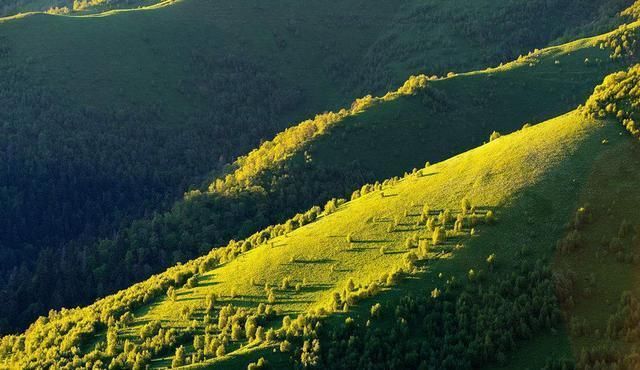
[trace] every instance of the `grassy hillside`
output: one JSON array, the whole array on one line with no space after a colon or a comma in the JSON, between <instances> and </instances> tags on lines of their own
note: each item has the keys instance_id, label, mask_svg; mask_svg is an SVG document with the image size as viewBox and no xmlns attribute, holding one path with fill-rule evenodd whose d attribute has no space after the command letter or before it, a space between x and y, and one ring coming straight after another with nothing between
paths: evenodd
<instances>
[{"instance_id":1,"label":"grassy hillside","mask_svg":"<svg viewBox=\"0 0 640 370\"><path fill-rule=\"evenodd\" d=\"M326 368L546 368L635 367L637 300L633 285L633 264L638 260L633 198L623 194L633 191L636 125L638 66L609 75L587 100L580 92L608 72L634 61L636 23L605 35L539 51L499 68L438 79L412 77L403 87L380 98L365 97L341 112L324 114L288 130L236 162L228 176L212 183L206 190L192 192L171 212L129 229L117 240L106 240L98 247L104 257L135 244L144 256L146 243L172 246L192 243L212 231L206 224L225 214L226 221L241 220L257 225L293 204L303 207L304 202L369 176L374 180L409 166L416 156L447 155L423 144L422 130L431 138L447 137L423 116L464 128L473 112L495 113L495 124L514 129L516 120L531 114L550 115L577 99L586 99L586 106L508 135L491 134L491 142L434 165L418 166L419 170L357 189L348 201L333 199L302 214L171 269L86 307L50 313L33 324L25 334L4 337L0 343L0 358L9 368L68 367L129 368L160 367L233 368L265 368L264 359L275 368L317 367ZM554 96L556 86L573 86L571 95ZM262 219L246 218L255 208ZM474 142L455 139L461 148ZM527 76L545 83L527 84ZM527 87L522 96L513 87ZM394 126L385 124L392 119L403 124ZM537 109L527 97L537 97ZM384 144L367 151L372 142ZM450 93L460 99L451 104ZM421 112L413 121L405 117Z\"/></svg>"},{"instance_id":2,"label":"grassy hillside","mask_svg":"<svg viewBox=\"0 0 640 370\"><path fill-rule=\"evenodd\" d=\"M118 13L112 16L83 18L37 15L2 22L0 29L0 104L13 108L0 111L0 160L7 165L0 168L0 256L5 263L2 267L3 300L11 303L1 313L0 329L30 321L35 313L89 299L115 288L81 252L73 257L65 251L83 249L95 238L109 236L135 218L150 217L154 211L166 209L193 184L200 183L204 174L220 171L224 164L296 121L316 111L350 101L355 91L336 88L343 66L356 63L384 26L391 23L399 5L380 1L363 6L359 1L343 2L330 7L286 1L264 7L252 1L225 3L193 0L162 9ZM75 280L50 271L51 260L58 260L65 271L83 265L82 275L96 272L100 276L82 289L66 290L64 280ZM24 274L59 276L55 295L47 284L25 285ZM141 272L136 280L147 277L157 266L155 261L146 261L133 269ZM185 258L179 253L159 256L162 268ZM121 288L133 281L130 275L117 283ZM331 59L336 53L344 57L338 64ZM227 234L214 240L221 242L228 238Z\"/></svg>"},{"instance_id":3,"label":"grassy hillside","mask_svg":"<svg viewBox=\"0 0 640 370\"><path fill-rule=\"evenodd\" d=\"M64 257L54 250L42 253L35 263L35 275L28 267L8 278L3 317L16 317L17 311L24 322L48 308L83 302L143 279L169 265L206 253L210 248L232 238L244 237L264 226L285 220L290 215L339 195L348 196L354 188L365 182L380 180L423 165L427 161L437 161L482 143L495 130L507 132L563 113L582 103L596 83L609 71L621 68L630 61L627 57L610 61L611 48L600 49L598 44L612 36L602 36L547 49L498 68L432 80L422 77L411 79L403 88L380 99L364 98L350 109L303 123L237 163L238 169L225 181L215 181L204 195L189 194L187 201L178 204L169 212L154 216L151 221L137 222L112 238L90 247L85 243L69 244L64 250ZM144 153L144 147L138 147L139 154L153 157L166 147L156 147L154 152ZM142 171L157 172L154 166L136 167ZM70 281L83 281L82 285L69 290ZM188 143L195 136L191 133L181 137ZM126 133L131 127L116 125ZM327 128L316 132L315 125ZM52 290L50 281L56 281Z\"/></svg>"},{"instance_id":4,"label":"grassy hillside","mask_svg":"<svg viewBox=\"0 0 640 370\"><path fill-rule=\"evenodd\" d=\"M453 276L462 281L469 269L486 270L486 257L495 253L507 270L522 246L533 249L531 259L547 257L561 231L553 222L564 222L575 202L573 179L584 177L592 157L602 150L601 137L617 136L617 127L606 127L602 123L584 122L574 113L550 122L528 129L421 171L384 190L370 193L339 208L337 212L271 242L221 267L198 277L198 287L178 291L178 299L174 302L166 298L155 304L139 318L140 322L158 320L170 326L189 326L189 322L174 315L186 306L195 306L195 312L203 311L207 293L221 297L221 305L231 304L238 305L265 303L264 282L276 287L287 277L294 283L306 281L310 288L300 292L278 291L284 297L275 304L285 314L295 317L331 300L331 292L342 290L351 278L358 284L366 285L392 270L394 266L404 266L407 252L406 239L416 235L422 240L432 238L424 226L415 226L425 204L431 208L430 215L436 215L442 210L451 209L456 217L461 199L468 198L482 216L488 209L498 214L499 224L491 226L479 226L470 240L467 229L444 244L430 248L426 273L417 275L421 281L411 283L401 292L389 292L390 297L407 294L416 288L415 294L425 294L436 288L444 289L445 282ZM529 226L527 218L538 217L548 213L549 219L534 227ZM549 196L549 189L567 189ZM388 231L395 218L398 222L398 227ZM363 311L377 301L374 297ZM349 234L353 238L350 246L346 239ZM549 204L560 205L548 210ZM228 297L234 291L237 298ZM445 278L437 278L441 272Z\"/></svg>"},{"instance_id":5,"label":"grassy hillside","mask_svg":"<svg viewBox=\"0 0 640 370\"><path fill-rule=\"evenodd\" d=\"M33 325L24 337L4 337L0 353L8 366L29 367L73 360L76 367L86 362L108 364L115 355L124 367L149 363L155 368L169 365L176 348L183 344L187 358L206 342L208 348L194 358L208 368L244 368L251 359L261 356L278 368L294 366L287 359L291 354L296 362L314 361L324 368L350 368L373 350L380 351L380 368L413 366L454 356L450 368L515 360L510 354L526 337L564 333L548 272L539 269L552 259L556 242L563 234L562 224L569 220L580 199L578 194L595 163L628 153L630 138L620 134L620 127L609 122L586 119L579 111L495 140L483 146L400 179L386 181L381 187L342 205L309 212L318 216L292 231L285 225L260 232L253 247L234 242L201 258L86 308L55 313ZM500 311L469 309L470 321L484 317L480 340L473 332L458 336L454 342L440 349L434 341L431 357L397 358L383 341L365 349L367 335L378 327L389 333L408 325L411 340L421 344L438 339L418 334L423 320L413 316L411 304L405 314L392 308L403 306L411 296L427 307L441 300L461 307L460 294L471 294L481 285L480 295L497 294L493 301L509 302L520 294L534 294L525 298L544 300L544 305L523 306L508 319L515 323L527 322L527 332L517 330L506 320L498 330L493 323ZM484 335L512 330L513 343L487 357L473 350L479 339L488 350ZM345 317L353 317L351 335L357 338L347 357L341 356L341 341L326 340L333 335L340 336ZM532 284L534 291L507 292L499 284L520 269L533 272L528 281L526 273L517 284ZM572 355L566 338L559 347L541 349L527 364L542 366L548 356ZM444 224L448 234L435 243L432 231ZM462 220L461 229L439 215L442 211ZM315 338L321 341L317 350L302 344ZM373 304L381 302L380 317L369 312ZM540 315L549 319L538 322L528 319ZM396 339L395 348L411 343ZM53 349L44 361L44 347Z\"/></svg>"}]
</instances>

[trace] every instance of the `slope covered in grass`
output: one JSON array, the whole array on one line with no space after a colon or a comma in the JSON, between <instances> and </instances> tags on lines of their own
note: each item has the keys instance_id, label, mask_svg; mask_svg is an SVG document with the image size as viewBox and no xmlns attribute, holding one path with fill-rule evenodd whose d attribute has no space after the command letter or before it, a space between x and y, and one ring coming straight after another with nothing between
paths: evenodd
<instances>
[{"instance_id":1,"label":"slope covered in grass","mask_svg":"<svg viewBox=\"0 0 640 370\"><path fill-rule=\"evenodd\" d=\"M1 348L3 359L13 366L29 367L29 361L43 361L44 349L51 349L48 361L77 358L74 366L100 360L106 367L114 355L126 351L119 361L130 367L137 361L159 367L169 365L176 348L182 344L188 356L194 351L191 344L215 346L214 355L204 350L194 358L200 362L207 353L206 367L244 368L253 356L266 356L274 365L289 367L287 357L292 355L297 362L309 358L294 349L317 336L320 340L317 363L326 368L349 368L362 352L358 344L352 347L351 357L331 357L329 351L341 351L326 339L332 329L344 325L344 315L353 316L357 330L352 334L360 335L372 304L382 302L384 315L372 327L395 325L393 309L409 295L428 296L436 287L444 293L432 299L457 300L459 286L478 284L489 290L519 268L520 261L549 261L553 254L555 242L563 233L562 224L569 218L578 201L578 193L594 162L629 145L629 137L619 135L620 129L609 122L586 119L582 113L574 112L498 139L486 145L432 166L399 180L385 182L381 188L319 215L317 219L291 231L285 224L281 237L272 227L259 237L264 241L246 247L237 242L164 275L174 277L179 269L192 276L183 288L147 291L149 296L132 306L122 298L144 295L146 283L99 302L88 308L55 314L33 325L24 338L4 337ZM459 214L462 199L467 199L474 210L467 209L462 228L454 233L450 222L446 240L434 245L431 232L419 221L427 205L427 216L437 218L440 211L450 210L454 219ZM531 327L529 333L513 332L516 348L526 336L544 333L551 327L562 328L557 316L554 320ZM510 359L480 358L471 350L458 353L457 365L470 361L486 364ZM382 369L395 358L379 342ZM483 220L490 210L497 219L496 223L480 221L471 227L473 215ZM285 340L292 343L292 352L271 352ZM161 344L145 355L143 348L154 348L140 340L141 336ZM570 355L569 345L555 349L558 355ZM290 323L283 317L314 313ZM471 270L478 274L478 282L466 283ZM326 328L303 327L319 319ZM549 353L539 353L532 361L544 362ZM415 365L409 358L395 360L396 364ZM542 298L554 305L553 292L542 289L551 295ZM416 340L436 340L414 332ZM493 268L486 263L491 254L497 262ZM286 329L269 333L270 328L279 328L282 321ZM477 339L457 337L461 344ZM407 238L417 240L416 245L407 245ZM526 320L515 313L511 320ZM438 361L436 355L421 361ZM32 367L50 362L30 362ZM265 332L258 334L258 326L265 327ZM255 322L252 330L245 321ZM343 307L340 298L350 303ZM502 355L510 355L511 346ZM216 355L222 343L224 350ZM129 315L127 307L135 307Z\"/></svg>"},{"instance_id":2,"label":"slope covered in grass","mask_svg":"<svg viewBox=\"0 0 640 370\"><path fill-rule=\"evenodd\" d=\"M468 198L481 213L491 209L498 214L499 222L493 226L478 226L478 231L470 241L461 234L444 245L432 247L426 274L419 276L423 283L408 285L424 294L437 287L443 289L443 283L452 276L462 279L469 269L485 270L485 259L495 252L507 269L522 246L533 249L533 256L548 256L561 229L552 222L564 222L576 200L572 189L579 187L573 180L583 177L590 165L591 156L601 151L601 136L617 136L617 127L606 127L601 123L583 122L578 114L570 114L537 127L528 129L421 171L421 175L408 177L396 185L383 190L384 195L374 192L348 203L333 214L271 242L273 246L261 247L199 278L198 287L180 292L175 302L165 299L143 315L139 320L158 320L176 326L176 312L195 303L196 313L203 309L207 294L213 293L222 298L221 303L239 305L265 303L264 282L277 287L284 278L290 278L293 284L306 281L309 287L299 292L278 292L275 306L293 317L330 300L332 291L341 291L351 279L363 285L376 280L394 266L403 266L404 256L407 252L406 239L416 234L422 239L430 239L431 235L424 227L415 225L424 205L431 207L435 214L444 209L458 210L461 198ZM548 220L527 230L527 218L542 217L543 212L548 214ZM400 228L391 232L387 228L399 217ZM566 189L551 195L550 189ZM440 272L445 273L446 279L437 279ZM351 247L346 239L349 234L353 240ZM544 204L558 205L549 210ZM182 321L182 325L189 326L188 321ZM235 292L236 298L227 297Z\"/></svg>"},{"instance_id":3,"label":"slope covered in grass","mask_svg":"<svg viewBox=\"0 0 640 370\"><path fill-rule=\"evenodd\" d=\"M321 116L314 121L307 121L279 136L236 164L238 168L227 181L216 180L204 195L190 194L187 200L175 206L171 212L155 216L152 221L138 222L113 237L87 249L83 243L69 246L60 265L45 262L59 258L48 253L38 260L37 265L47 264L28 279L23 277L30 274L26 269L12 277L5 292L8 304L3 307L9 318L13 312L23 312L26 319L48 307L79 302L126 286L132 281L139 281L170 264L200 255L231 238L244 237L258 229L284 220L292 214L326 201L334 196L349 196L353 188L365 182L378 180L420 167L427 161L437 161L486 141L493 130L509 132L528 122L534 123L568 111L583 101L597 82L609 71L623 67L629 59L609 61L610 50L598 48L600 41L610 36L602 36L544 50L499 68L459 75L437 80L421 77L410 79L403 88L380 99L364 98L349 110ZM69 290L70 281L84 281L84 286ZM50 280L56 280L57 289L50 289Z\"/></svg>"},{"instance_id":4,"label":"slope covered in grass","mask_svg":"<svg viewBox=\"0 0 640 370\"><path fill-rule=\"evenodd\" d=\"M285 1L265 3L250 1L219 2L187 0L169 6L104 14L97 18L38 14L0 22L0 105L10 108L0 111L0 173L0 242L2 300L9 303L0 309L0 332L25 323L49 308L83 302L125 286L175 262L197 255L164 239L168 253L132 252L149 248L145 240L143 247L116 248L117 259L91 242L98 238L113 235L133 219L152 217L153 212L165 210L192 185L199 183L206 173L219 173L225 164L296 121L315 112L342 106L364 92L383 92L419 71L437 74L498 63L534 47L542 47L563 34L591 32L622 21L616 15L628 2L590 0L578 6L561 3L548 5L546 1L442 2L437 1L308 3ZM234 236L245 235L301 207L295 206L290 209L279 208L272 219L246 222L240 229L211 224L206 236L189 243L201 251ZM126 258L128 267L103 266L104 261L118 261ZM84 287L67 288L74 279L86 282ZM493 30L497 23L505 25L505 29ZM46 282L55 280L54 289Z\"/></svg>"},{"instance_id":5,"label":"slope covered in grass","mask_svg":"<svg viewBox=\"0 0 640 370\"><path fill-rule=\"evenodd\" d=\"M616 365L634 369L637 314L632 265L637 260L634 211L635 199L622 193L634 191L633 162L636 148L622 127L598 118L618 119L635 136L637 67L608 78L582 109L507 136L492 135L493 142L407 176L360 188L347 203L335 200L277 225L156 276L84 308L54 312L36 322L24 335L4 337L0 343L0 360L10 368L66 367L131 368L178 366L241 368L263 356L277 369L297 366L394 368L543 367L570 366L574 359L580 368ZM224 239L229 234L247 235L261 225L283 220L285 215L365 181L380 179L448 156L451 146L437 143L455 141L460 152L485 139L494 128L506 131L565 112L585 98L590 88L607 72L625 67L635 56L635 25L614 33L537 52L500 68L432 80L422 76L410 79L401 89L384 97L359 99L350 109L302 123L235 163L227 178L216 181L206 190L192 193L171 212L133 226L112 240L104 240L87 260L102 263L87 285L111 275L121 277L116 261L153 271L144 264L152 254L160 267L167 259L157 250L190 253L210 249L212 240ZM235 226L219 234L221 220ZM555 257L553 276L548 266ZM578 208L592 201L598 206Z\"/></svg>"}]
</instances>

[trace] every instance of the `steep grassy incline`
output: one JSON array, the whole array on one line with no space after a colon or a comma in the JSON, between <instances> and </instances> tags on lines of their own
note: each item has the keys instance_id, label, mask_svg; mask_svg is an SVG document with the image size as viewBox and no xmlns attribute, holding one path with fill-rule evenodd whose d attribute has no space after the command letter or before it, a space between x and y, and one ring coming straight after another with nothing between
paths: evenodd
<instances>
[{"instance_id":1,"label":"steep grassy incline","mask_svg":"<svg viewBox=\"0 0 640 370\"><path fill-rule=\"evenodd\" d=\"M0 22L0 105L12 108L0 110L0 163L0 216L1 300L9 303L0 309L0 333L26 323L49 308L86 302L142 279L178 261L184 261L229 238L246 235L316 201L279 206L269 220L261 216L238 227L235 217L226 217L234 227L209 223L205 237L192 237L183 249L183 231L162 241L164 252L146 236L139 245L123 248L95 247L94 240L116 234L134 219L153 217L154 212L165 210L209 171L217 175L225 164L291 124L315 112L344 105L363 91L381 93L417 71L438 73L499 63L535 47L542 47L564 34L588 33L623 20L615 15L631 1L549 2L545 0L515 0L496 2L437 1L408 0L401 2L351 0L334 3L283 0L274 2L185 0L169 6L83 17L39 14ZM553 107L553 115L573 108L573 104ZM238 214L235 200L222 207ZM87 283L81 287L66 289L76 279ZM353 180L340 187L352 188ZM153 233L167 234L166 228ZM117 264L126 259L126 268ZM435 154L430 160L443 159Z\"/></svg>"},{"instance_id":2,"label":"steep grassy incline","mask_svg":"<svg viewBox=\"0 0 640 370\"><path fill-rule=\"evenodd\" d=\"M568 111L582 102L607 71L622 68L629 60L610 61L610 49L601 49L596 45L611 36L602 36L544 50L498 68L435 80L419 77L410 79L404 87L379 99L365 98L358 101L349 110L323 115L288 130L253 153L240 159L226 180L219 179L203 194L192 193L169 212L157 215L150 221L137 222L114 237L89 248L82 244L72 245L65 249L64 258L48 252L36 261L41 266L34 275L23 269L13 276L4 292L8 304L0 308L10 318L12 312L20 312L26 320L47 308L81 302L129 285L131 281L140 281L169 265L206 253L210 248L233 238L242 238L267 225L280 222L314 204L323 204L333 196L348 196L354 188L365 182L372 182L423 166L426 161L437 161L482 143L494 129L509 133L527 122L534 123ZM72 282L85 282L74 289L65 288ZM57 281L52 290L50 281Z\"/></svg>"},{"instance_id":3,"label":"steep grassy incline","mask_svg":"<svg viewBox=\"0 0 640 370\"><path fill-rule=\"evenodd\" d=\"M279 208L271 219L245 223L241 228L210 224L205 241L197 237L190 251L163 240L168 250L163 254L139 254L132 249L158 249L153 243L117 250L117 260L126 260L124 271L103 270L100 265L112 260L93 244L96 239L114 234L135 219L152 217L153 212L166 210L190 187L201 182L207 173L219 174L226 164L286 127L314 113L343 106L365 92L383 93L417 71L440 74L453 70L471 69L509 59L534 47L542 47L566 32L582 34L585 25L617 23L622 19L614 16L630 1L574 1L549 5L546 0L505 0L498 2L444 2L432 0L315 2L310 4L287 0L265 2L250 0L231 1L185 0L169 6L84 17L39 14L0 22L0 106L9 108L0 110L0 194L0 298L9 304L0 308L0 333L25 324L49 308L87 302L173 264L198 255L212 244L222 243L231 237L244 236L301 208ZM86 281L86 286L74 289L65 288L74 280ZM504 24L509 30L494 31L495 24ZM78 1L103 7L100 1ZM85 249L98 257L85 258ZM109 7L123 4L111 1Z\"/></svg>"},{"instance_id":4,"label":"steep grassy incline","mask_svg":"<svg viewBox=\"0 0 640 370\"><path fill-rule=\"evenodd\" d=\"M331 358L327 352L340 350L326 337L334 327L344 326L344 314L355 317L354 325L362 331L372 303L380 302L384 307L381 321L373 320L373 327L394 327L393 308L411 295L457 301L459 286L481 284L488 292L518 269L521 261L550 261L556 241L563 233L562 225L576 207L579 191L594 163L604 154L617 152L631 140L611 123L586 119L583 114L574 112L495 140L483 146L400 179L388 181L358 198L335 208L329 207L314 220L299 228L284 226L284 235L278 236L274 228L269 228L252 247L238 242L198 260L153 279L166 279L180 270L195 277L180 279L185 286L163 290L150 289L151 281L85 308L55 314L33 325L24 337L4 337L0 353L8 365L29 367L50 363L41 358L47 350L50 361L75 358L74 367L99 360L106 366L113 356L126 352L114 364L151 363L153 367L169 366L176 348L183 344L187 356L194 351L192 343L202 351L193 358L209 368L243 368L257 357L265 357L278 368L289 367L288 352L303 363L317 354L317 363L327 368L349 368L361 353L356 345L350 357ZM545 334L550 327L560 328L557 315L551 322L535 324L528 333L513 332L516 345L527 335ZM535 353L528 364L543 363L548 355L571 355L566 341L560 346ZM549 314L555 300L552 289L538 298L548 303L525 314ZM472 352L462 352L456 363L506 361L493 355L479 361ZM285 341L295 348L316 337L320 339L320 349L288 349ZM144 300L132 306L123 298L146 295ZM438 339L412 332L411 339L429 341ZM448 231L435 242L433 232L442 226ZM412 359L396 360L411 368ZM391 354L379 343L383 357ZM460 228L452 222L457 218L463 221ZM452 213L449 221L438 213ZM511 320L529 320L516 314ZM334 311L345 311L335 320ZM314 322L324 322L322 331ZM380 366L390 365L384 357ZM513 347L503 350L506 357ZM310 316L295 319L299 313ZM279 346L285 351L271 351ZM294 317L293 324L285 316Z\"/></svg>"},{"instance_id":5,"label":"steep grassy incline","mask_svg":"<svg viewBox=\"0 0 640 370\"><path fill-rule=\"evenodd\" d=\"M563 223L576 203L574 192L581 186L574 181L583 178L591 165L592 158L603 150L602 137L616 137L619 130L601 123L583 122L578 113L574 113L523 131L423 170L382 191L374 192L340 207L337 212L278 239L202 276L197 287L180 291L175 302L165 299L140 317L140 322L159 320L171 326L188 324L174 315L190 305L196 313L203 310L207 294L215 293L226 304L240 305L267 303L263 288L265 283L277 287L287 277L293 284L306 281L308 287L300 292L278 291L275 306L293 317L331 300L331 292L343 290L350 278L364 286L391 271L394 266L402 266L407 249L406 240L416 234L422 239L430 239L431 235L423 226L415 226L425 204L436 214L443 209L454 209L454 219L461 200L466 197L482 214L488 210L496 212L500 221L496 226L482 226L471 240L467 240L468 230L441 246L432 247L429 257L429 267L422 284L410 285L420 291L430 291L444 283L436 277L442 272L448 278L455 276L460 279L471 269L484 270L484 260L493 252L508 266L523 246L533 249L535 257L549 256L556 239L562 234L556 222ZM546 221L534 226L527 219L548 216ZM391 233L388 228L398 218L400 226ZM349 234L353 240L351 245L346 241ZM237 298L229 297L233 291Z\"/></svg>"}]
</instances>

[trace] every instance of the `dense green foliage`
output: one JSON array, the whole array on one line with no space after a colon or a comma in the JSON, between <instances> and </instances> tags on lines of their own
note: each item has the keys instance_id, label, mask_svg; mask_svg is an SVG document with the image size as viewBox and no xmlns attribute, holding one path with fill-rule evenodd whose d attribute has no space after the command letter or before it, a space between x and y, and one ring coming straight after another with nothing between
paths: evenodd
<instances>
[{"instance_id":1,"label":"dense green foliage","mask_svg":"<svg viewBox=\"0 0 640 370\"><path fill-rule=\"evenodd\" d=\"M189 131L180 126L154 124L162 113L144 108L128 111L111 110L107 112L90 108L75 110L45 89L36 86L24 87L28 80L20 70L3 88L0 101L13 109L1 111L0 157L4 165L0 170L0 203L4 205L0 211L0 280L5 288L0 293L8 304L1 308L0 328L11 323L19 325L49 307L59 307L66 302L80 302L150 275L150 267L132 264L125 267L129 273L96 270L109 258L116 258L116 250L87 245L94 237L109 235L134 218L148 216L152 210L166 208L179 196L188 183L240 153L253 144L254 140L276 130L278 117L301 101L298 94L278 88L274 78L237 59L229 58L218 61L194 59L194 63L213 63L219 74L205 76L202 81L229 90L225 98L212 99L210 113L205 117L192 118ZM166 266L185 259L180 255L141 255L135 246L125 252L136 253L140 261L151 266ZM34 272L38 279L48 277L32 286L24 286ZM214 145L211 137L234 137L234 140L220 140ZM118 281L108 282L103 273L112 273ZM253 78L231 73L236 69L243 70ZM217 232L225 232L230 223L216 227ZM71 287L70 281L85 282L84 286ZM236 232L215 239L221 243ZM188 254L191 258L204 250L199 249ZM113 269L123 264L111 259ZM238 207L227 202L218 207ZM244 104L248 100L261 101L255 104ZM233 135L239 129L247 135ZM78 241L60 247L74 239ZM15 316L20 311L24 317Z\"/></svg>"},{"instance_id":2,"label":"dense green foliage","mask_svg":"<svg viewBox=\"0 0 640 370\"><path fill-rule=\"evenodd\" d=\"M435 294L431 291L405 296L396 304L386 304L377 307L366 324L353 322L337 327L326 327L320 335L320 353L319 368L332 369L351 369L356 368L379 369L470 369L493 363L505 364L506 354L512 350L518 341L531 338L535 333L557 326L561 319L560 309L555 299L553 279L548 268L540 261L534 265L525 262L506 270L511 272L485 273L480 277L471 279L467 282L447 281L444 287Z\"/></svg>"},{"instance_id":3,"label":"dense green foliage","mask_svg":"<svg viewBox=\"0 0 640 370\"><path fill-rule=\"evenodd\" d=\"M635 65L628 70L616 73L607 77L603 83L596 88L593 94L586 104L586 112L589 116L602 118L612 117L618 120L626 129L631 134L636 138L640 138L640 129L637 123L640 118L638 109L640 102L640 65Z\"/></svg>"}]
</instances>

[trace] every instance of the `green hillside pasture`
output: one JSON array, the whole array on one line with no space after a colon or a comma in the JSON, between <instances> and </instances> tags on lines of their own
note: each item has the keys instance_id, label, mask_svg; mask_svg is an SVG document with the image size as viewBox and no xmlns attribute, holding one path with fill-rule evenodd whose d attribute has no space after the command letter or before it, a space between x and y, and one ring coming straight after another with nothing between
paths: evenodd
<instances>
[{"instance_id":1,"label":"green hillside pasture","mask_svg":"<svg viewBox=\"0 0 640 370\"><path fill-rule=\"evenodd\" d=\"M246 0L228 4L199 0L189 0L160 9L122 12L112 16L79 18L38 15L0 24L0 80L7 82L1 101L14 109L2 111L0 141L9 163L0 174L8 191L0 195L7 205L0 229L4 246L1 257L23 272L0 298L10 303L1 309L0 331L14 330L51 308L79 304L124 287L174 263L192 258L204 249L277 222L310 205L369 181L388 177L429 161L438 161L482 143L493 129L511 131L526 121L542 120L572 109L592 86L573 86L567 102L557 99L541 100L545 115L524 99L518 100L532 109L511 109L526 112L503 124L485 123L484 128L434 134L433 144L416 143L430 149L422 155L403 141L427 136L399 130L401 153L387 152L396 142L390 141L377 146L384 149L381 169L360 168L352 179L327 186L313 180L311 196L286 195L293 202L282 202L274 195L270 219L247 220L245 228L229 229L216 225L205 225L216 234L197 231L186 238L162 243L166 255L145 241L133 248L130 244L101 248L88 240L113 234L135 217L151 217L154 211L165 209L186 189L209 171L218 175L223 165L289 124L316 111L333 108L351 100L357 88L345 86L345 75L357 74L351 69L341 67L356 65L385 27L400 18L403 24L427 25L420 16L411 17L413 2L401 9L391 2L345 2L329 7L322 3L304 4L284 1L262 4ZM445 97L448 102L461 101L469 110L439 116L435 113L449 109L438 100L425 102L429 110L408 104L404 112L414 121L433 116L441 122L472 124L479 119L471 108L484 107L482 117L493 116L493 107L510 105L504 100L482 101L493 86L465 98L462 87ZM48 269L47 255L26 245L49 246L71 267ZM85 271L75 271L75 258L83 258L86 243L90 251L102 250ZM351 164L372 140L362 141L354 135L358 152L337 156L339 165ZM446 45L435 44L422 51L437 54L440 46L445 47L452 63L470 55L450 51ZM443 14L459 29L470 20L447 8ZM385 76L384 66L374 66L365 81L379 81ZM517 2L510 2L501 17L522 14ZM478 3L478 14L493 19L494 13L486 2ZM78 289L64 289L66 279L89 282ZM395 58L403 58L397 47L389 46L379 51ZM422 32L420 38L441 39L441 33ZM554 96L554 91L542 89L535 99ZM392 114L385 123L405 120ZM482 40L483 50L498 47ZM544 45L548 35L531 44ZM375 135L384 138L388 130L379 130ZM112 266L110 260L130 262ZM537 29L536 23L521 27ZM296 177L294 187L303 188ZM594 66L594 79L601 77ZM60 288L50 290L50 281ZM542 3L527 5L537 9ZM520 53L526 48L513 46Z\"/></svg>"}]
</instances>

